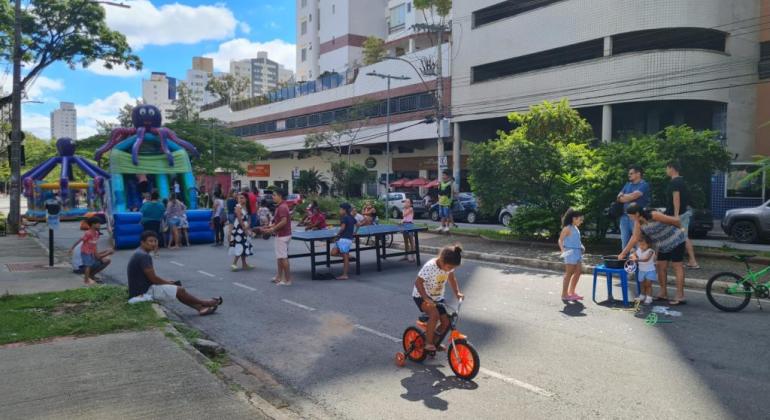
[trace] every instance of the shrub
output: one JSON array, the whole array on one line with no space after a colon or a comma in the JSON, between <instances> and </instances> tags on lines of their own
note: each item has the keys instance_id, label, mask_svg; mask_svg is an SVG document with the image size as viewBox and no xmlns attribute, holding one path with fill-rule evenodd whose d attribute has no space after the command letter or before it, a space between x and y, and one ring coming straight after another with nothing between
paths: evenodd
<instances>
[{"instance_id":1,"label":"shrub","mask_svg":"<svg viewBox=\"0 0 770 420\"><path fill-rule=\"evenodd\" d=\"M529 239L540 238L550 239L558 236L561 228L559 218L555 216L549 209L529 205L519 207L511 219L510 225L510 229L513 235L520 238L525 238Z\"/></svg>"}]
</instances>

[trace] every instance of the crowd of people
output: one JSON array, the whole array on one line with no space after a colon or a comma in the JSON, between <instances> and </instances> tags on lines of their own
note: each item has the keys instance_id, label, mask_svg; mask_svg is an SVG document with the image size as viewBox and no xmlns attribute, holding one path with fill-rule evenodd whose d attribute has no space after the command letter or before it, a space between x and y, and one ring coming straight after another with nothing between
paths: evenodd
<instances>
[{"instance_id":1,"label":"crowd of people","mask_svg":"<svg viewBox=\"0 0 770 420\"><path fill-rule=\"evenodd\" d=\"M650 185L643 178L643 168L633 164L628 171L628 181L617 195L616 202L623 210L620 218L621 250L617 258L621 260L630 259L638 264L637 276L642 286L642 293L635 299L648 305L656 301L667 301L669 305L674 306L686 304L684 293L685 268L699 269L688 234L690 220L692 216L691 197L684 178L680 175L681 167L679 162L672 161L667 164L666 172L669 178L665 199L666 207L664 212L649 208L652 199ZM562 229L558 242L565 265L565 271L561 298L565 301L578 301L584 299L575 290L582 268L583 255L585 248L581 239L580 225L584 222L584 215L576 209L569 209L562 220ZM673 268L676 281L676 297L669 300L667 286L669 265ZM653 296L652 285L657 281L660 291ZM684 263L686 253L689 263Z\"/></svg>"}]
</instances>

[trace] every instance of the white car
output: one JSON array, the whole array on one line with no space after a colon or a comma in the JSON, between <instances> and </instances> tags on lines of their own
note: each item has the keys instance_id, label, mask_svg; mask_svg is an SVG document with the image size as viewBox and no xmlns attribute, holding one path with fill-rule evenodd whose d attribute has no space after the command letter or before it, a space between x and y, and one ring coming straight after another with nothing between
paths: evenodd
<instances>
[{"instance_id":1,"label":"white car","mask_svg":"<svg viewBox=\"0 0 770 420\"><path fill-rule=\"evenodd\" d=\"M394 219L401 218L403 214L403 206L406 199L411 199L414 212L415 219L422 217L427 211L421 198L416 193L392 192L388 194L387 212L389 212L389 216ZM380 202L385 201L385 196L384 194L380 196Z\"/></svg>"},{"instance_id":2,"label":"white car","mask_svg":"<svg viewBox=\"0 0 770 420\"><path fill-rule=\"evenodd\" d=\"M511 203L501 209L499 213L498 219L501 224L507 227L510 223L513 216L518 208L518 204Z\"/></svg>"}]
</instances>

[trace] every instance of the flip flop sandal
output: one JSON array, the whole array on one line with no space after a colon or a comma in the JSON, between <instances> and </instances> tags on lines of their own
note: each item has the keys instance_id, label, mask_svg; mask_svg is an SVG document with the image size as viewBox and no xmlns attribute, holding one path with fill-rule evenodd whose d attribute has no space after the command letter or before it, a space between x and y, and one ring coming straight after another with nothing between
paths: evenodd
<instances>
[{"instance_id":1,"label":"flip flop sandal","mask_svg":"<svg viewBox=\"0 0 770 420\"><path fill-rule=\"evenodd\" d=\"M689 264L684 266L688 269L698 270L696 269L701 269L701 267L700 266L696 264L697 265L689 265Z\"/></svg>"},{"instance_id":2,"label":"flip flop sandal","mask_svg":"<svg viewBox=\"0 0 770 420\"><path fill-rule=\"evenodd\" d=\"M213 300L217 302L215 306L219 306L223 304L223 298L220 296L216 298L212 298Z\"/></svg>"},{"instance_id":3,"label":"flip flop sandal","mask_svg":"<svg viewBox=\"0 0 770 420\"><path fill-rule=\"evenodd\" d=\"M663 301L668 300L668 298L660 297L661 296L657 296L653 298L653 301Z\"/></svg>"},{"instance_id":4,"label":"flip flop sandal","mask_svg":"<svg viewBox=\"0 0 770 420\"><path fill-rule=\"evenodd\" d=\"M212 314L215 313L218 307L216 306L211 306L213 307L208 307L203 310L204 311L199 312L199 315L202 316L207 316Z\"/></svg>"},{"instance_id":5,"label":"flip flop sandal","mask_svg":"<svg viewBox=\"0 0 770 420\"><path fill-rule=\"evenodd\" d=\"M672 300L674 301L670 301L667 303L671 306L679 306L686 305L688 301L684 300Z\"/></svg>"}]
</instances>

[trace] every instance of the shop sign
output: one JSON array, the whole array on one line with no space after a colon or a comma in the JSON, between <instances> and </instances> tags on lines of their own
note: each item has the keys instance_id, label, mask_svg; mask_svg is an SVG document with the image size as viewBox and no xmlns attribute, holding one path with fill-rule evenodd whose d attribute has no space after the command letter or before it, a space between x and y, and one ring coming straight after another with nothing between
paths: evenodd
<instances>
[{"instance_id":1,"label":"shop sign","mask_svg":"<svg viewBox=\"0 0 770 420\"><path fill-rule=\"evenodd\" d=\"M376 159L372 157L368 157L365 161L365 167L369 169L371 169L375 168L377 164L377 160Z\"/></svg>"},{"instance_id":2,"label":"shop sign","mask_svg":"<svg viewBox=\"0 0 770 420\"><path fill-rule=\"evenodd\" d=\"M252 177L270 177L270 164L251 164L247 166L247 176Z\"/></svg>"}]
</instances>

